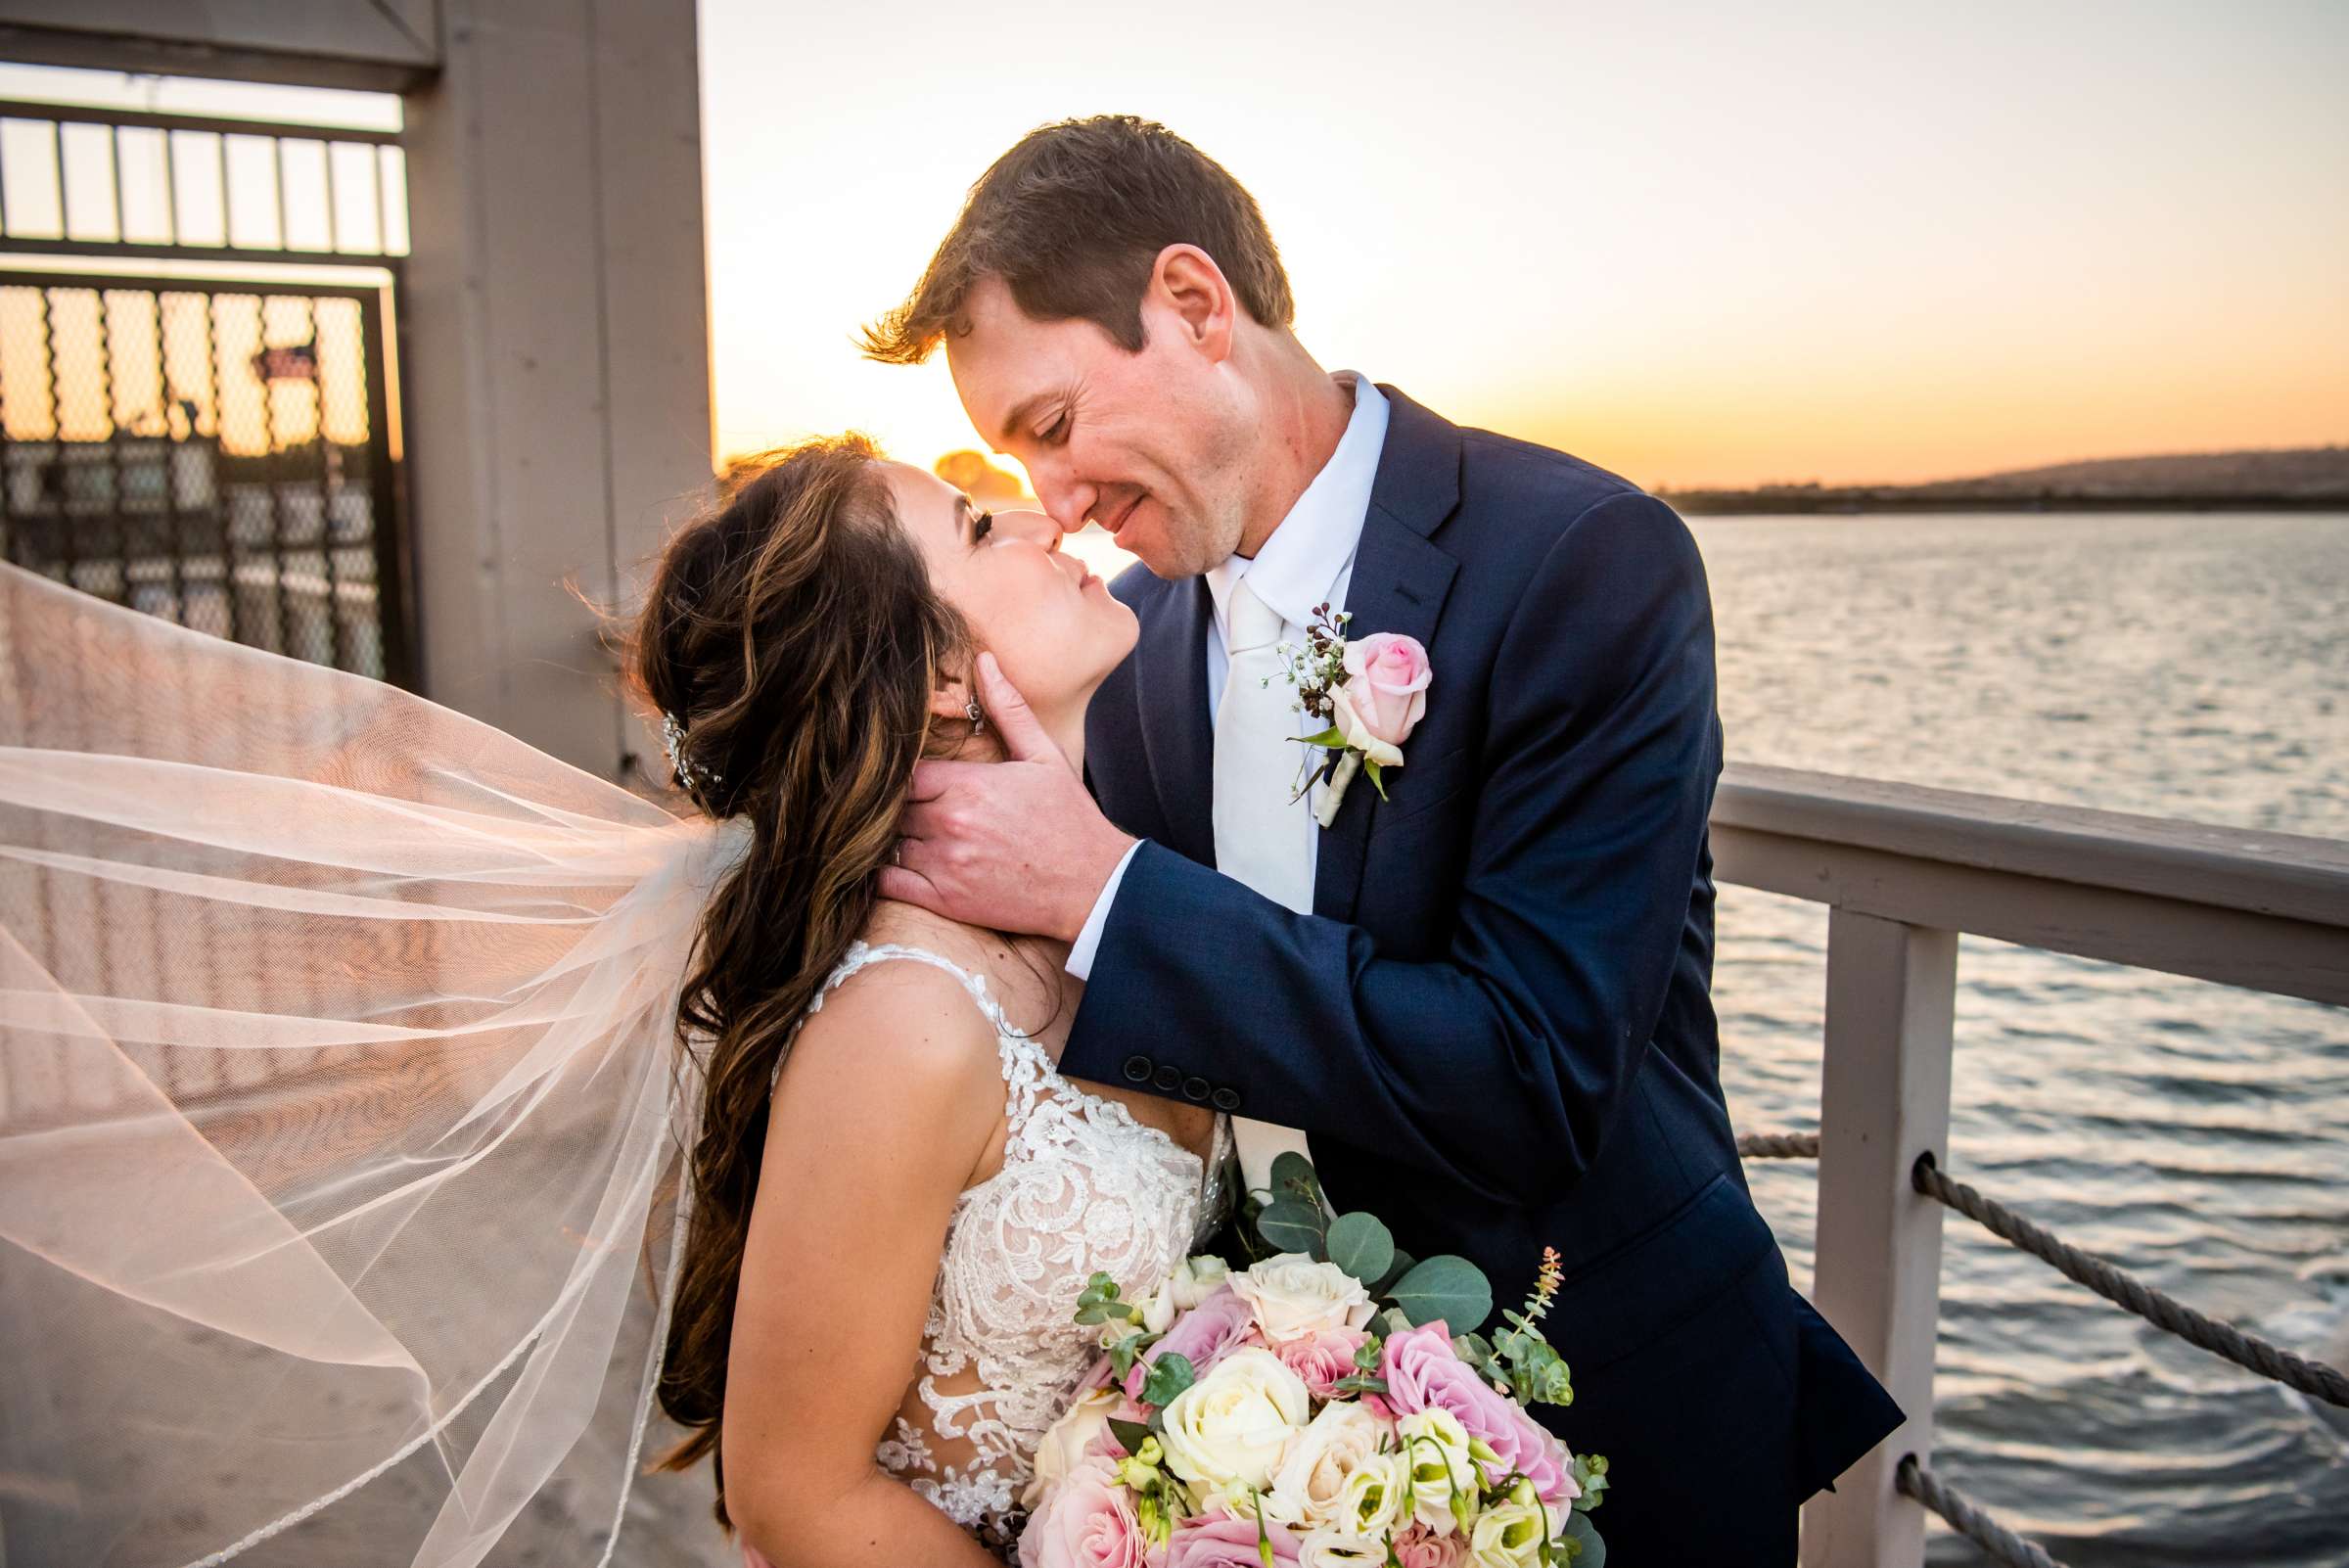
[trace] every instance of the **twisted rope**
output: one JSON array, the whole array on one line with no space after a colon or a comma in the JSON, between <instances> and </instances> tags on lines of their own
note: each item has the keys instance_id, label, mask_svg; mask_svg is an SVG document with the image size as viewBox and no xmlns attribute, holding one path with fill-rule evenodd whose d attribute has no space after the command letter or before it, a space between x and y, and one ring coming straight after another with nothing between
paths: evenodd
<instances>
[{"instance_id":1,"label":"twisted rope","mask_svg":"<svg viewBox=\"0 0 2349 1568\"><path fill-rule=\"evenodd\" d=\"M1740 1158L1784 1159L1818 1158L1821 1141L1818 1133L1759 1133L1740 1136L1736 1142Z\"/></svg>"},{"instance_id":2,"label":"twisted rope","mask_svg":"<svg viewBox=\"0 0 2349 1568\"><path fill-rule=\"evenodd\" d=\"M1904 1455L1895 1472L1896 1491L1922 1503L2009 1568L2063 1568L2062 1564L2035 1544L2012 1533L1989 1516L1968 1497L1944 1483L1912 1454Z\"/></svg>"},{"instance_id":3,"label":"twisted rope","mask_svg":"<svg viewBox=\"0 0 2349 1568\"><path fill-rule=\"evenodd\" d=\"M2048 1262L2071 1279L2165 1330L2246 1368L2334 1406L2349 1407L2349 1377L2330 1366L2306 1360L2195 1312L2102 1260L2064 1243L2020 1215L1939 1171L1930 1151L1920 1154L1911 1171L1914 1189L1967 1216L2013 1245Z\"/></svg>"}]
</instances>

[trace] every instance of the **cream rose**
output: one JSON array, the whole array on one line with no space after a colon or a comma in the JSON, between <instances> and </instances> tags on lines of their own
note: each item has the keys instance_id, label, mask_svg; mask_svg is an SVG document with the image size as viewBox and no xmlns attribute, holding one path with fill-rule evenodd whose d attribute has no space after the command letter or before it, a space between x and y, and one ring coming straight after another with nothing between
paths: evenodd
<instances>
[{"instance_id":1,"label":"cream rose","mask_svg":"<svg viewBox=\"0 0 2349 1568\"><path fill-rule=\"evenodd\" d=\"M1311 1413L1311 1398L1302 1380L1267 1350L1251 1346L1231 1353L1199 1382L1182 1392L1165 1408L1162 1441L1169 1468L1183 1481L1221 1490L1235 1485L1262 1488L1279 1462L1291 1436L1306 1425Z\"/></svg>"},{"instance_id":2,"label":"cream rose","mask_svg":"<svg viewBox=\"0 0 2349 1568\"><path fill-rule=\"evenodd\" d=\"M1332 723L1343 735L1347 744L1361 751L1367 760L1384 767L1399 766L1405 760L1399 746L1382 739L1374 733L1358 708L1350 683L1336 688L1329 693L1332 710Z\"/></svg>"},{"instance_id":3,"label":"cream rose","mask_svg":"<svg viewBox=\"0 0 2349 1568\"><path fill-rule=\"evenodd\" d=\"M1046 1490L1066 1476L1084 1455L1095 1439L1108 1431L1108 1422L1123 1402L1120 1392L1107 1388L1087 1395L1074 1403L1045 1434L1035 1455L1035 1478L1022 1497L1022 1505L1034 1510Z\"/></svg>"},{"instance_id":4,"label":"cream rose","mask_svg":"<svg viewBox=\"0 0 2349 1568\"><path fill-rule=\"evenodd\" d=\"M1474 1465L1469 1451L1469 1436L1457 1418L1448 1410L1432 1407L1400 1418L1396 1429L1412 1481L1414 1519L1439 1538L1453 1532L1456 1522L1450 1503L1455 1493L1468 1493L1473 1503Z\"/></svg>"},{"instance_id":5,"label":"cream rose","mask_svg":"<svg viewBox=\"0 0 2349 1568\"><path fill-rule=\"evenodd\" d=\"M1393 1434L1393 1426L1361 1403L1342 1403L1327 1405L1289 1446L1272 1479L1265 1505L1267 1516L1285 1523L1323 1526L1332 1524L1344 1482L1356 1467L1374 1454Z\"/></svg>"},{"instance_id":6,"label":"cream rose","mask_svg":"<svg viewBox=\"0 0 2349 1568\"><path fill-rule=\"evenodd\" d=\"M1335 1266L1297 1252L1271 1257L1231 1277L1231 1287L1249 1307L1263 1338L1274 1346L1330 1330L1364 1328L1376 1311L1364 1286Z\"/></svg>"}]
</instances>

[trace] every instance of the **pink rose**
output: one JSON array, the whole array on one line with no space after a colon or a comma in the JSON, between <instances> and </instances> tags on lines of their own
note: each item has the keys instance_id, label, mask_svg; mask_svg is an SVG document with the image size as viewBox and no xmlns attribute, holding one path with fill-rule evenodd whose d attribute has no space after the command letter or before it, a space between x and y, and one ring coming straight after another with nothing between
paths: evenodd
<instances>
[{"instance_id":1,"label":"pink rose","mask_svg":"<svg viewBox=\"0 0 2349 1568\"><path fill-rule=\"evenodd\" d=\"M1172 1537L1165 1568L1264 1568L1258 1554L1259 1527L1257 1521L1227 1513L1191 1519L1177 1526ZM1299 1550L1297 1541L1286 1528L1267 1526L1276 1562L1296 1563Z\"/></svg>"},{"instance_id":2,"label":"pink rose","mask_svg":"<svg viewBox=\"0 0 2349 1568\"><path fill-rule=\"evenodd\" d=\"M1343 660L1349 678L1344 687L1356 715L1372 737L1399 748L1424 715L1431 672L1426 651L1415 638L1394 633L1377 633L1347 641Z\"/></svg>"},{"instance_id":3,"label":"pink rose","mask_svg":"<svg viewBox=\"0 0 2349 1568\"><path fill-rule=\"evenodd\" d=\"M1108 1459L1093 1457L1079 1461L1044 1497L1040 1505L1029 1518L1018 1540L1018 1559L1023 1568L1145 1568L1148 1554L1128 1492L1116 1482L1114 1465Z\"/></svg>"},{"instance_id":4,"label":"pink rose","mask_svg":"<svg viewBox=\"0 0 2349 1568\"><path fill-rule=\"evenodd\" d=\"M1125 1386L1128 1397L1138 1400L1147 1378L1149 1365L1167 1354L1180 1354L1190 1362L1195 1378L1202 1380L1213 1367L1235 1350L1261 1344L1250 1307L1226 1283L1175 1319L1167 1334L1148 1349L1128 1375Z\"/></svg>"},{"instance_id":5,"label":"pink rose","mask_svg":"<svg viewBox=\"0 0 2349 1568\"><path fill-rule=\"evenodd\" d=\"M1313 1400L1325 1402L1338 1396L1334 1384L1356 1373L1355 1355L1368 1339L1366 1332L1340 1328L1323 1330L1303 1338L1292 1340L1275 1348L1276 1357L1303 1380Z\"/></svg>"},{"instance_id":6,"label":"pink rose","mask_svg":"<svg viewBox=\"0 0 2349 1568\"><path fill-rule=\"evenodd\" d=\"M1448 1537L1436 1537L1422 1525L1414 1524L1394 1539L1393 1551L1402 1568L1460 1568L1466 1549L1466 1538L1456 1533Z\"/></svg>"},{"instance_id":7,"label":"pink rose","mask_svg":"<svg viewBox=\"0 0 2349 1568\"><path fill-rule=\"evenodd\" d=\"M1572 1474L1572 1457L1562 1443L1535 1421L1515 1401L1489 1385L1453 1353L1447 1325L1439 1320L1389 1337L1384 1343L1381 1374L1388 1387L1387 1402L1401 1416L1431 1408L1442 1408L1456 1418L1471 1439L1482 1439L1500 1458L1499 1466L1484 1465L1488 1482L1495 1482L1513 1471L1529 1479L1543 1503L1555 1509L1581 1496Z\"/></svg>"}]
</instances>

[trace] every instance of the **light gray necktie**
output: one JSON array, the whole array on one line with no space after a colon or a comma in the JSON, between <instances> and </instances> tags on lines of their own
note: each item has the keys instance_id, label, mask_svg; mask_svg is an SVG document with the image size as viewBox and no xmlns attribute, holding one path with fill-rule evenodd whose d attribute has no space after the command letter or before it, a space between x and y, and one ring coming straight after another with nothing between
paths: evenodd
<instances>
[{"instance_id":1,"label":"light gray necktie","mask_svg":"<svg viewBox=\"0 0 2349 1568\"><path fill-rule=\"evenodd\" d=\"M1228 603L1227 676L1217 713L1213 777L1213 831L1218 869L1295 912L1312 912L1313 874L1303 803L1291 803L1306 752L1296 741L1302 721L1277 648L1288 627L1281 615L1264 603L1243 576ZM1234 1117L1234 1136L1246 1179L1252 1189L1268 1188L1271 1161L1282 1151L1308 1152L1305 1134L1297 1130Z\"/></svg>"}]
</instances>

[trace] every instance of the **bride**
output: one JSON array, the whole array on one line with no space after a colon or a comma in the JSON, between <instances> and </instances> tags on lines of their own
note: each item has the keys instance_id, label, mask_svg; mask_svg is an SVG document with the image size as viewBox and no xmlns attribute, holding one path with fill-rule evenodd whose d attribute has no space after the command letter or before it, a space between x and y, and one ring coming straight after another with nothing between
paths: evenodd
<instances>
[{"instance_id":1,"label":"bride","mask_svg":"<svg viewBox=\"0 0 2349 1568\"><path fill-rule=\"evenodd\" d=\"M1134 643L1134 616L1059 545L1060 530L1038 513L981 513L944 483L848 441L800 448L759 475L668 548L639 626L635 673L663 713L683 718L676 767L702 809L756 825L751 856L710 907L707 945L686 989L686 1018L715 1038L693 1170L697 1200L660 1390L669 1415L699 1430L670 1462L715 1455L721 1513L774 1565L985 1561L955 1527L1005 1547L1036 1445L1088 1368L1097 1348L1071 1314L1093 1270L1150 1287L1214 1222L1223 1119L1200 1107L1061 1079L1053 1067L1077 1002L1056 945L959 927L873 891L915 762L926 755L985 759L993 744L972 691L979 651L997 660L1076 768L1082 768L1085 701Z\"/></svg>"},{"instance_id":2,"label":"bride","mask_svg":"<svg viewBox=\"0 0 2349 1568\"><path fill-rule=\"evenodd\" d=\"M1094 1270L1144 1293L1219 1222L1228 1203L1229 1127L1206 1109L1062 1078L1054 1066L1078 998L1052 945L957 926L875 893L916 762L1001 755L974 689L977 660L994 658L1078 769L1086 699L1134 643L1135 622L1037 515L977 513L956 490L848 437L769 455L669 542L631 641L631 676L661 713L689 815L660 808L405 692L204 637L0 567L0 1307L13 1373L0 1381L0 1551L26 1562L295 1560L479 1563L545 1493L621 1522L651 1393L689 1435L662 1463L712 1461L718 1507L753 1564L984 1564L1008 1553L1038 1442L1095 1358L1073 1304ZM622 1453L581 1440L619 1409Z\"/></svg>"}]
</instances>

